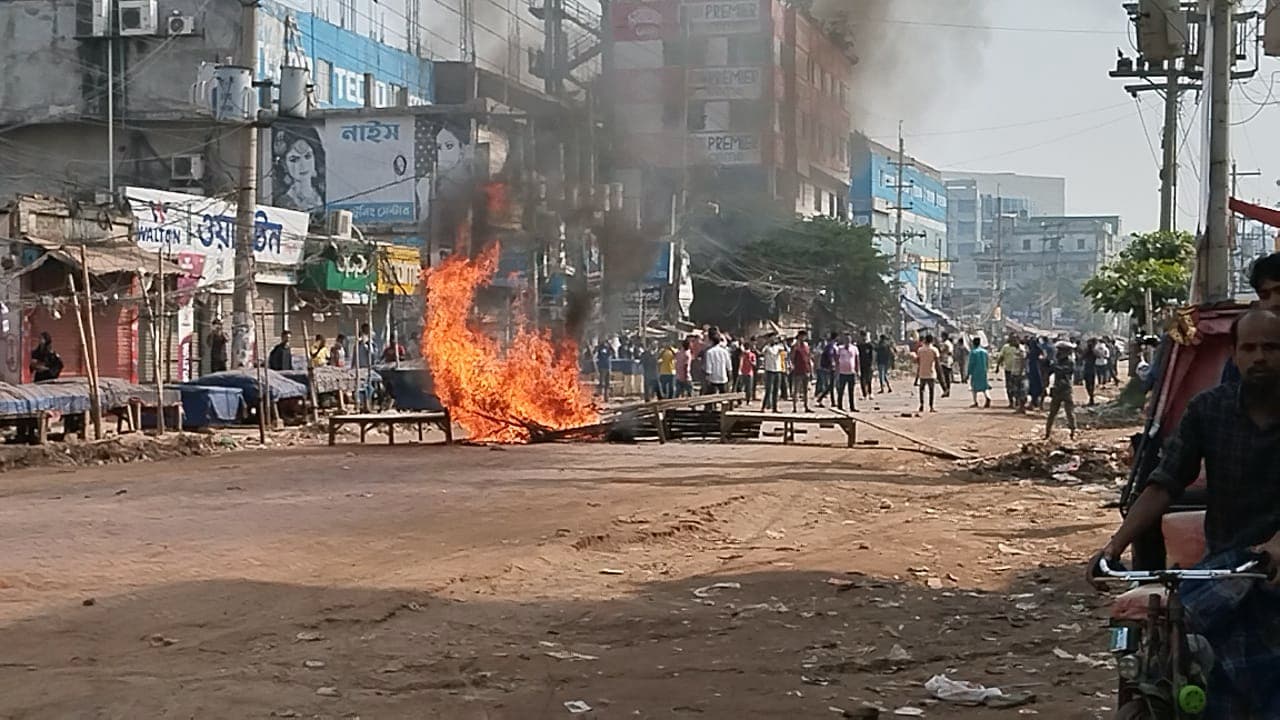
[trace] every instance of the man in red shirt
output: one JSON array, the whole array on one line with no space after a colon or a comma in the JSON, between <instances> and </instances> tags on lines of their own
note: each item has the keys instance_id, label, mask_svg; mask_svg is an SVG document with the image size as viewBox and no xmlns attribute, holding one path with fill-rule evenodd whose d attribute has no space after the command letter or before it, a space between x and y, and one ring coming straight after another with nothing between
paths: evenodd
<instances>
[{"instance_id":1,"label":"man in red shirt","mask_svg":"<svg viewBox=\"0 0 1280 720\"><path fill-rule=\"evenodd\" d=\"M755 341L753 337L751 343L742 343L735 391L745 393L749 402L754 402L755 396L755 375L757 358L754 348Z\"/></svg>"},{"instance_id":2,"label":"man in red shirt","mask_svg":"<svg viewBox=\"0 0 1280 720\"><path fill-rule=\"evenodd\" d=\"M804 411L808 413L814 412L809 405L809 398L808 389L813 370L811 350L807 341L807 332L802 331L797 334L795 342L790 354L792 369L792 392L793 412L798 411L798 406L802 400Z\"/></svg>"}]
</instances>

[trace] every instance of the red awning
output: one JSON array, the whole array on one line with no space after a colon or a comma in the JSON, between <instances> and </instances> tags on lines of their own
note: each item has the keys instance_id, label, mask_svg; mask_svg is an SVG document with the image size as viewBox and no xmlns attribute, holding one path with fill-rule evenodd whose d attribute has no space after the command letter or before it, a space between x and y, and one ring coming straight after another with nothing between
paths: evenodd
<instances>
[{"instance_id":1,"label":"red awning","mask_svg":"<svg viewBox=\"0 0 1280 720\"><path fill-rule=\"evenodd\" d=\"M1231 197L1229 206L1231 211L1253 220L1263 223L1272 227L1280 228L1280 210L1248 203Z\"/></svg>"}]
</instances>

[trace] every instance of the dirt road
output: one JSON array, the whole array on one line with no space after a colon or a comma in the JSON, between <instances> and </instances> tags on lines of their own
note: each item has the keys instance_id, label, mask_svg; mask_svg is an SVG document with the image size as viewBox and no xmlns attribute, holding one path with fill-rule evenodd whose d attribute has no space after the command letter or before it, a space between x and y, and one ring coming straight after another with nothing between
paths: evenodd
<instances>
[{"instance_id":1,"label":"dirt road","mask_svg":"<svg viewBox=\"0 0 1280 720\"><path fill-rule=\"evenodd\" d=\"M995 718L1031 715L1057 719L1106 717L1109 703L1102 599L1080 586L1078 567L1113 527L1115 511L1100 509L1113 487L971 476L950 462L891 448L899 442L866 430L859 437L882 439L880 448L839 449L837 431L808 439L833 445L782 447L775 444L563 445L512 448L350 447L265 451L81 470L23 471L4 475L0 484L0 717L9 718L717 718L838 717L869 702L887 709L920 707L928 718ZM882 421L987 453L1013 449L1039 432L1039 418L1017 418L1002 410L971 411L957 393L933 417L901 419L905 397L877 402ZM1005 709L933 704L921 685L940 673L1035 696L1034 703ZM592 708L575 716L565 704L574 700ZM1110 431L1089 436L1095 442L1124 434Z\"/></svg>"}]
</instances>

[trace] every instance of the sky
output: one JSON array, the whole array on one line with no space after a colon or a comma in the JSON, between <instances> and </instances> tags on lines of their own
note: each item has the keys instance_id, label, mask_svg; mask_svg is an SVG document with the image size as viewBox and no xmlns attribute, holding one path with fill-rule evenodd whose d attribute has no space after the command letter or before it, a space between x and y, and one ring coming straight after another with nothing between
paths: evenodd
<instances>
[{"instance_id":1,"label":"sky","mask_svg":"<svg viewBox=\"0 0 1280 720\"><path fill-rule=\"evenodd\" d=\"M894 147L899 119L903 123L907 154L943 170L1004 171L1065 177L1068 214L1119 214L1124 232L1141 232L1158 228L1160 135L1164 104L1158 93L1144 93L1137 102L1123 88L1127 81L1109 78L1119 48L1135 56L1129 22L1118 0L895 0L890 16L874 22L881 40L863 49L860 88L854 88L855 125L879 141ZM1263 171L1260 178L1240 178L1239 196L1273 205L1280 199L1279 133L1266 131L1280 123L1280 91L1273 86L1280 75L1280 58L1263 57L1257 77L1232 88L1232 151L1241 171ZM1200 203L1201 143L1199 95L1184 92L1181 111L1178 227L1194 230ZM939 6L962 4L965 11L938 14ZM1246 9L1263 0L1245 0Z\"/></svg>"}]
</instances>

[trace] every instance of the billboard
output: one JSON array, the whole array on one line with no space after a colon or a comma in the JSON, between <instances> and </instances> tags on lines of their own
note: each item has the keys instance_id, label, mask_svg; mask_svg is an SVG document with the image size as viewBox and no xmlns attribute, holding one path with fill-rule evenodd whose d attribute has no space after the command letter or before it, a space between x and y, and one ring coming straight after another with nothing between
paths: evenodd
<instances>
[{"instance_id":1,"label":"billboard","mask_svg":"<svg viewBox=\"0 0 1280 720\"><path fill-rule=\"evenodd\" d=\"M761 164L763 156L760 136L753 133L713 132L690 133L689 140L692 159L699 164L722 165L748 165Z\"/></svg>"},{"instance_id":2,"label":"billboard","mask_svg":"<svg viewBox=\"0 0 1280 720\"><path fill-rule=\"evenodd\" d=\"M762 97L764 84L764 70L759 67L709 67L705 68L690 68L687 72L687 87L689 99L695 101L751 100L757 100Z\"/></svg>"},{"instance_id":3,"label":"billboard","mask_svg":"<svg viewBox=\"0 0 1280 720\"><path fill-rule=\"evenodd\" d=\"M470 184L472 164L469 119L436 119L423 117L379 115L376 119L353 116L329 118L323 121L279 121L272 126L270 184L264 184L264 196L273 205L310 214L312 221L320 224L329 213L338 210L351 211L355 225L365 227L417 225L427 218L433 199Z\"/></svg>"},{"instance_id":4,"label":"billboard","mask_svg":"<svg viewBox=\"0 0 1280 720\"><path fill-rule=\"evenodd\" d=\"M161 251L198 276L196 286L227 292L234 277L234 251L236 204L218 199L147 188L125 187L124 193L135 221L136 244L146 250ZM257 281L270 284L294 284L308 231L308 214L260 204L255 213L254 253Z\"/></svg>"},{"instance_id":5,"label":"billboard","mask_svg":"<svg viewBox=\"0 0 1280 720\"><path fill-rule=\"evenodd\" d=\"M679 15L679 4L674 0L618 0L609 5L613 40L622 42L678 39L680 34Z\"/></svg>"},{"instance_id":6,"label":"billboard","mask_svg":"<svg viewBox=\"0 0 1280 720\"><path fill-rule=\"evenodd\" d=\"M721 0L686 2L685 8L690 36L704 36L762 33L764 27L761 0Z\"/></svg>"}]
</instances>

